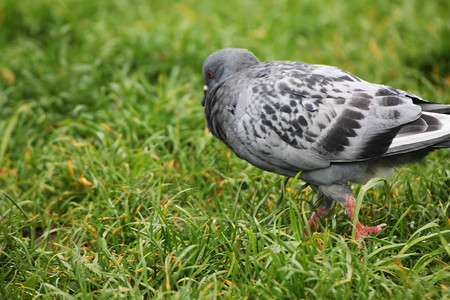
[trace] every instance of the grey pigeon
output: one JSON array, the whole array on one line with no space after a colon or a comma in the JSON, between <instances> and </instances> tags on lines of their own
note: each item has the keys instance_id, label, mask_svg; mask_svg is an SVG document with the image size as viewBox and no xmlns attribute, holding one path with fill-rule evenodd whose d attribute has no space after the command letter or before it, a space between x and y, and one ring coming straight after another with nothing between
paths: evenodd
<instances>
[{"instance_id":1,"label":"grey pigeon","mask_svg":"<svg viewBox=\"0 0 450 300\"><path fill-rule=\"evenodd\" d=\"M349 183L366 183L370 178L384 174L385 170L403 164L419 160L435 148L450 148L450 105L428 102L415 95L392 87L370 83L336 67L289 61L276 61L262 62L252 53L245 49L227 48L213 53L205 60L202 70L205 83L202 102L208 127L214 136L219 139L239 157L261 169L293 178L301 170L300 178L315 187L320 205L309 221L309 230L314 229L318 216L325 217L335 200L345 207L352 221L355 201ZM372 227L364 227L357 221L357 238L381 231L382 224Z\"/></svg>"}]
</instances>

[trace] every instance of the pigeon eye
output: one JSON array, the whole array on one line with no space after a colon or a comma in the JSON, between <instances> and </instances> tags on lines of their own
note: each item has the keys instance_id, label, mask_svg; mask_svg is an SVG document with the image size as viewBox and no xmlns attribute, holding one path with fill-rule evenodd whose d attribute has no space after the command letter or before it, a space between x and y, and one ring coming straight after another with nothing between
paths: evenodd
<instances>
[{"instance_id":1,"label":"pigeon eye","mask_svg":"<svg viewBox=\"0 0 450 300\"><path fill-rule=\"evenodd\" d=\"M206 72L208 76L210 79L214 78L214 75L212 71L211 70L207 70Z\"/></svg>"}]
</instances>

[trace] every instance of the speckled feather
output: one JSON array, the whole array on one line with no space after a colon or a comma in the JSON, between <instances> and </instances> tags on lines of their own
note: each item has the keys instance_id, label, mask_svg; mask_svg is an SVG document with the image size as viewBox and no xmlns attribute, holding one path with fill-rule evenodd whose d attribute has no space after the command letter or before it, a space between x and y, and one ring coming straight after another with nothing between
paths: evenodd
<instances>
[{"instance_id":1,"label":"speckled feather","mask_svg":"<svg viewBox=\"0 0 450 300\"><path fill-rule=\"evenodd\" d=\"M345 71L335 67L287 61L261 62L248 51L240 49L225 49L215 53L206 60L203 69L206 86L204 100L207 123L213 135L220 139L239 157L262 169L291 177L303 170L301 177L316 186L362 182L375 175L377 169L392 166L393 162L404 163L417 158L409 152L427 152L435 145L449 142L450 134L449 106L428 102L416 96L395 88L367 82ZM425 108L445 113L424 113ZM422 134L419 139L410 136Z\"/></svg>"}]
</instances>

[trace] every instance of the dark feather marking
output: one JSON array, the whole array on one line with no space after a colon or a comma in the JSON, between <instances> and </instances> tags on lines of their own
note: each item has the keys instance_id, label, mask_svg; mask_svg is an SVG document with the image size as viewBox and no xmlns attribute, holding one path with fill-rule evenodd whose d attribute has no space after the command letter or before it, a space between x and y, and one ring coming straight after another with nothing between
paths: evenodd
<instances>
[{"instance_id":1,"label":"dark feather marking","mask_svg":"<svg viewBox=\"0 0 450 300\"><path fill-rule=\"evenodd\" d=\"M396 106L403 103L403 102L400 98L392 96L388 96L383 98L383 104L386 106Z\"/></svg>"},{"instance_id":2,"label":"dark feather marking","mask_svg":"<svg viewBox=\"0 0 450 300\"><path fill-rule=\"evenodd\" d=\"M243 126L245 131L248 136L249 133L248 128L246 124L247 123L243 123Z\"/></svg>"},{"instance_id":3,"label":"dark feather marking","mask_svg":"<svg viewBox=\"0 0 450 300\"><path fill-rule=\"evenodd\" d=\"M291 109L290 106L287 105L283 105L280 109L281 112L290 113L293 111Z\"/></svg>"},{"instance_id":4,"label":"dark feather marking","mask_svg":"<svg viewBox=\"0 0 450 300\"><path fill-rule=\"evenodd\" d=\"M423 116L422 117L414 121L407 124L400 129L399 134L402 133L413 133L422 132L426 130L427 130L428 126L427 122L422 118Z\"/></svg>"},{"instance_id":5,"label":"dark feather marking","mask_svg":"<svg viewBox=\"0 0 450 300\"><path fill-rule=\"evenodd\" d=\"M256 138L262 138L257 132L254 127L253 133Z\"/></svg>"},{"instance_id":6,"label":"dark feather marking","mask_svg":"<svg viewBox=\"0 0 450 300\"><path fill-rule=\"evenodd\" d=\"M289 87L286 83L282 82L280 83L279 83L278 87L280 90L281 95L290 94L292 91L291 87L290 89Z\"/></svg>"},{"instance_id":7,"label":"dark feather marking","mask_svg":"<svg viewBox=\"0 0 450 300\"><path fill-rule=\"evenodd\" d=\"M311 143L314 143L315 141L316 140L311 137L307 135L305 135L304 138L305 140Z\"/></svg>"},{"instance_id":8,"label":"dark feather marking","mask_svg":"<svg viewBox=\"0 0 450 300\"><path fill-rule=\"evenodd\" d=\"M349 142L348 137L352 137L356 136L356 133L354 129L353 128L345 127L344 128L345 119L340 119L338 122L337 127L334 128L334 134L340 136L342 139L342 145L347 146L349 145ZM344 140L345 137L345 142Z\"/></svg>"},{"instance_id":9,"label":"dark feather marking","mask_svg":"<svg viewBox=\"0 0 450 300\"><path fill-rule=\"evenodd\" d=\"M273 127L273 125L271 121L266 119L263 119L262 122L262 124L267 125L265 126Z\"/></svg>"},{"instance_id":10,"label":"dark feather marking","mask_svg":"<svg viewBox=\"0 0 450 300\"><path fill-rule=\"evenodd\" d=\"M275 127L271 121L267 120L263 120L262 123L267 126L271 128L283 141L294 147L296 147L298 146L298 142L293 138L289 138L291 137L285 132L280 131L280 130ZM281 127L281 123L277 124Z\"/></svg>"},{"instance_id":11,"label":"dark feather marking","mask_svg":"<svg viewBox=\"0 0 450 300\"><path fill-rule=\"evenodd\" d=\"M338 104L344 104L346 100L345 98L341 97L337 97L333 98L335 103Z\"/></svg>"},{"instance_id":12,"label":"dark feather marking","mask_svg":"<svg viewBox=\"0 0 450 300\"><path fill-rule=\"evenodd\" d=\"M358 120L362 120L364 117L365 116L361 113L357 111L349 109L345 109L347 110L344 110L343 115L344 116L351 119Z\"/></svg>"},{"instance_id":13,"label":"dark feather marking","mask_svg":"<svg viewBox=\"0 0 450 300\"><path fill-rule=\"evenodd\" d=\"M271 153L263 149L260 149L259 152L264 155L270 155Z\"/></svg>"},{"instance_id":14,"label":"dark feather marking","mask_svg":"<svg viewBox=\"0 0 450 300\"><path fill-rule=\"evenodd\" d=\"M299 116L297 120L298 120L299 124L302 126L307 126L308 124L308 123L304 116Z\"/></svg>"},{"instance_id":15,"label":"dark feather marking","mask_svg":"<svg viewBox=\"0 0 450 300\"><path fill-rule=\"evenodd\" d=\"M341 117L333 128L327 132L326 136L323 138L320 144L326 152L336 153L340 152L344 150L344 146L350 146L349 138L357 136L355 129L362 127L358 122L352 119L345 117ZM353 112L349 110L350 113Z\"/></svg>"},{"instance_id":16,"label":"dark feather marking","mask_svg":"<svg viewBox=\"0 0 450 300\"><path fill-rule=\"evenodd\" d=\"M306 132L305 130L305 135L306 135L316 138L318 137L318 135L308 130Z\"/></svg>"},{"instance_id":17,"label":"dark feather marking","mask_svg":"<svg viewBox=\"0 0 450 300\"><path fill-rule=\"evenodd\" d=\"M359 154L359 158L363 158L378 157L383 155L388 149L393 139L401 128L401 126L393 128L387 131L380 133L377 135L372 137L361 151Z\"/></svg>"},{"instance_id":18,"label":"dark feather marking","mask_svg":"<svg viewBox=\"0 0 450 300\"><path fill-rule=\"evenodd\" d=\"M421 107L423 111L430 112L434 112L446 114L450 114L450 105L425 101L425 100L421 99L410 94L404 95L412 100L413 104L419 105Z\"/></svg>"},{"instance_id":19,"label":"dark feather marking","mask_svg":"<svg viewBox=\"0 0 450 300\"><path fill-rule=\"evenodd\" d=\"M302 79L308 76L308 74L298 72L294 72L293 71L292 76L298 79Z\"/></svg>"},{"instance_id":20,"label":"dark feather marking","mask_svg":"<svg viewBox=\"0 0 450 300\"><path fill-rule=\"evenodd\" d=\"M354 79L349 76L346 75L344 76L334 78L334 81L352 81L353 83Z\"/></svg>"},{"instance_id":21,"label":"dark feather marking","mask_svg":"<svg viewBox=\"0 0 450 300\"><path fill-rule=\"evenodd\" d=\"M362 128L361 127L361 125L356 121L352 119L348 119L348 118L343 117L341 118L340 118L336 125L337 126L341 127L345 132L345 135L349 137L353 137L356 136L356 132L354 129Z\"/></svg>"},{"instance_id":22,"label":"dark feather marking","mask_svg":"<svg viewBox=\"0 0 450 300\"><path fill-rule=\"evenodd\" d=\"M290 97L298 100L301 100L305 97L299 92L292 92L290 96Z\"/></svg>"},{"instance_id":23,"label":"dark feather marking","mask_svg":"<svg viewBox=\"0 0 450 300\"><path fill-rule=\"evenodd\" d=\"M305 105L303 105L305 109L311 112L318 110L317 109L317 105L316 107L313 103L307 102L305 103L303 104Z\"/></svg>"},{"instance_id":24,"label":"dark feather marking","mask_svg":"<svg viewBox=\"0 0 450 300\"><path fill-rule=\"evenodd\" d=\"M313 74L308 77L318 83L320 83L324 81L324 76L316 74Z\"/></svg>"},{"instance_id":25,"label":"dark feather marking","mask_svg":"<svg viewBox=\"0 0 450 300\"><path fill-rule=\"evenodd\" d=\"M255 74L255 77L258 78L267 77L265 76L269 75L269 72L267 70L263 70Z\"/></svg>"},{"instance_id":26,"label":"dark feather marking","mask_svg":"<svg viewBox=\"0 0 450 300\"><path fill-rule=\"evenodd\" d=\"M228 143L226 138L227 138L225 133L224 132L221 127L216 127L214 132L218 133L217 134L217 137L227 145L229 145L229 143Z\"/></svg>"},{"instance_id":27,"label":"dark feather marking","mask_svg":"<svg viewBox=\"0 0 450 300\"><path fill-rule=\"evenodd\" d=\"M361 95L354 95L351 99L350 105L351 105L360 109L365 110L369 110L369 106L371 102L370 100L365 97Z\"/></svg>"},{"instance_id":28,"label":"dark feather marking","mask_svg":"<svg viewBox=\"0 0 450 300\"><path fill-rule=\"evenodd\" d=\"M387 96L396 95L399 93L395 93L394 90L390 90L386 88L382 88L380 89L376 92L376 96Z\"/></svg>"},{"instance_id":29,"label":"dark feather marking","mask_svg":"<svg viewBox=\"0 0 450 300\"><path fill-rule=\"evenodd\" d=\"M354 80L351 81L355 81L359 82L362 80L360 79L354 75L344 70L340 70L345 73Z\"/></svg>"},{"instance_id":30,"label":"dark feather marking","mask_svg":"<svg viewBox=\"0 0 450 300\"><path fill-rule=\"evenodd\" d=\"M358 92L360 93L355 93L354 96L361 97L365 98L369 100L373 99L374 98L370 95L366 93Z\"/></svg>"},{"instance_id":31,"label":"dark feather marking","mask_svg":"<svg viewBox=\"0 0 450 300\"><path fill-rule=\"evenodd\" d=\"M269 105L267 104L266 103L263 107L263 108L267 114L275 114L276 111Z\"/></svg>"},{"instance_id":32,"label":"dark feather marking","mask_svg":"<svg viewBox=\"0 0 450 300\"><path fill-rule=\"evenodd\" d=\"M291 139L289 143L290 145L297 148L298 144L297 140L295 139Z\"/></svg>"},{"instance_id":33,"label":"dark feather marking","mask_svg":"<svg viewBox=\"0 0 450 300\"><path fill-rule=\"evenodd\" d=\"M311 85L315 85L317 82L317 81L310 77L304 79L307 83Z\"/></svg>"},{"instance_id":34,"label":"dark feather marking","mask_svg":"<svg viewBox=\"0 0 450 300\"><path fill-rule=\"evenodd\" d=\"M320 143L320 148L327 152L333 153L337 153L343 151L344 149L344 145L349 145L349 143L348 138L343 135L339 133L340 129L339 127L335 127L329 131L325 137Z\"/></svg>"},{"instance_id":35,"label":"dark feather marking","mask_svg":"<svg viewBox=\"0 0 450 300\"><path fill-rule=\"evenodd\" d=\"M433 131L442 128L443 125L440 120L432 116L427 115L423 114L421 117L421 119L422 119L426 122L429 127L432 127Z\"/></svg>"},{"instance_id":36,"label":"dark feather marking","mask_svg":"<svg viewBox=\"0 0 450 300\"><path fill-rule=\"evenodd\" d=\"M393 113L393 118L398 119L401 115L400 111L396 110L395 110L391 113Z\"/></svg>"}]
</instances>

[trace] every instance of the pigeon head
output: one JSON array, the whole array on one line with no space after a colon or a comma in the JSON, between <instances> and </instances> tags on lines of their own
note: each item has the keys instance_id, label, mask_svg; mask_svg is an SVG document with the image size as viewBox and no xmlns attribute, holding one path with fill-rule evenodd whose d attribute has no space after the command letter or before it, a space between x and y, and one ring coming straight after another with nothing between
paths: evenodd
<instances>
[{"instance_id":1,"label":"pigeon head","mask_svg":"<svg viewBox=\"0 0 450 300\"><path fill-rule=\"evenodd\" d=\"M205 106L205 96L208 91L212 91L218 84L231 75L249 67L260 63L259 59L251 52L246 49L231 48L227 48L215 52L207 57L202 67L202 71L205 83L204 90L204 95L202 99L202 105Z\"/></svg>"}]
</instances>

